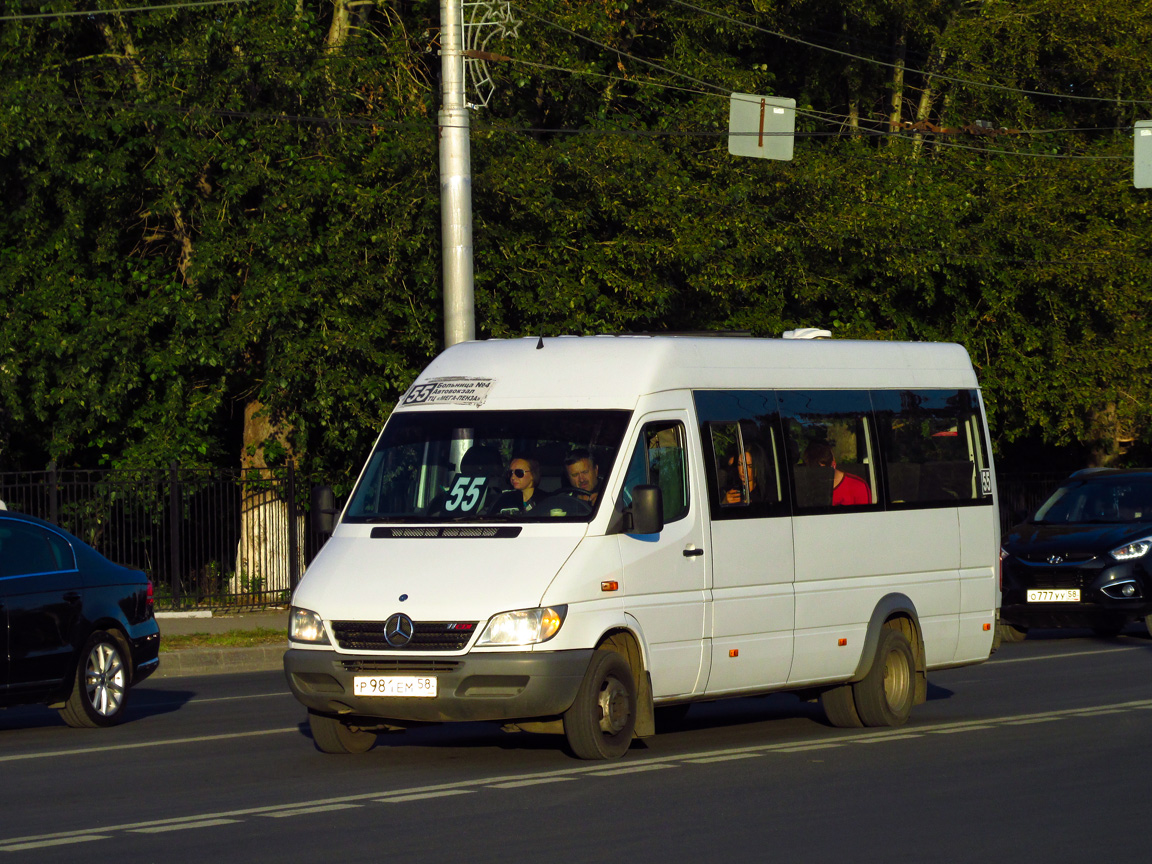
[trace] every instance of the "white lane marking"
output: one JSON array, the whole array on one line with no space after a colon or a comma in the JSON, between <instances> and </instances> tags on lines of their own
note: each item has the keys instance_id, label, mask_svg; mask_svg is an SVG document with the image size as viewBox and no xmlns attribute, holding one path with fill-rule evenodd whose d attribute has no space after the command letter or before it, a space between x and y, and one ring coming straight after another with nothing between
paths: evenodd
<instances>
[{"instance_id":1,"label":"white lane marking","mask_svg":"<svg viewBox=\"0 0 1152 864\"><path fill-rule=\"evenodd\" d=\"M299 810L303 808L374 800L389 803L395 803L474 792L480 787L523 780L538 780L549 777L577 777L581 775L610 775L616 773L635 773L629 770L606 771L600 764L538 773L495 777L383 792L379 791L289 804L269 805L216 813L200 814L193 818L200 824L217 818L233 822L248 816ZM1081 709L1068 709L924 727L887 733L872 730L838 737L829 746L852 743L877 743L916 734L959 732L971 729L984 729L1026 721L1093 715L1089 712L1113 709L1152 709L1152 699ZM718 760L786 751L799 745L795 741L651 758L636 766L636 770L678 767L688 761ZM94 837L92 828L41 835L0 839L0 850L24 843L68 842L71 838ZM107 826L98 830L104 834L186 824L190 821L188 816L144 822ZM237 736L210 736L224 738Z\"/></svg>"},{"instance_id":2,"label":"white lane marking","mask_svg":"<svg viewBox=\"0 0 1152 864\"><path fill-rule=\"evenodd\" d=\"M870 744L883 743L887 741L910 739L923 737L922 733L914 733L910 732L884 736L876 736L858 740L854 743Z\"/></svg>"},{"instance_id":3,"label":"white lane marking","mask_svg":"<svg viewBox=\"0 0 1152 864\"><path fill-rule=\"evenodd\" d=\"M177 699L162 701L149 702L148 706L170 704L193 705L220 702L277 697L283 697L296 698L291 691L286 690L280 692L257 694L246 694L234 696L200 698L196 697L186 700Z\"/></svg>"},{"instance_id":4,"label":"white lane marking","mask_svg":"<svg viewBox=\"0 0 1152 864\"><path fill-rule=\"evenodd\" d=\"M842 746L841 742L815 742L817 743L803 744L775 748L775 752L783 752L787 753L800 752L812 750L828 749L835 748Z\"/></svg>"},{"instance_id":5,"label":"white lane marking","mask_svg":"<svg viewBox=\"0 0 1152 864\"><path fill-rule=\"evenodd\" d=\"M960 727L956 727L939 729L927 729L926 732L932 734L957 734L973 730L977 730L993 728L992 724L972 723Z\"/></svg>"},{"instance_id":6,"label":"white lane marking","mask_svg":"<svg viewBox=\"0 0 1152 864\"><path fill-rule=\"evenodd\" d=\"M268 818L281 818L347 809L354 809L362 806L361 804L344 803L342 804L333 804L305 807L299 807L294 809L262 814L260 814Z\"/></svg>"},{"instance_id":7,"label":"white lane marking","mask_svg":"<svg viewBox=\"0 0 1152 864\"><path fill-rule=\"evenodd\" d=\"M1077 712L1077 716L1099 716L1111 714L1124 713L1124 709L1118 709L1112 708L1110 709L1102 709Z\"/></svg>"},{"instance_id":8,"label":"white lane marking","mask_svg":"<svg viewBox=\"0 0 1152 864\"><path fill-rule=\"evenodd\" d=\"M518 788L549 783L573 781L578 778L567 776L555 776L535 779L530 779L494 784L490 784L490 788L509 789Z\"/></svg>"},{"instance_id":9,"label":"white lane marking","mask_svg":"<svg viewBox=\"0 0 1152 864\"><path fill-rule=\"evenodd\" d=\"M110 839L109 835L81 834L62 838L20 843L8 843L0 844L0 852L15 852L31 850L99 840Z\"/></svg>"},{"instance_id":10,"label":"white lane marking","mask_svg":"<svg viewBox=\"0 0 1152 864\"><path fill-rule=\"evenodd\" d=\"M1065 718L1063 717L1036 717L1017 720L1004 721L1001 725L1011 726L1026 725L1057 721Z\"/></svg>"},{"instance_id":11,"label":"white lane marking","mask_svg":"<svg viewBox=\"0 0 1152 864\"><path fill-rule=\"evenodd\" d=\"M761 753L739 753L723 756L710 757L695 759L686 759L685 762L696 764L705 764L751 758L756 758L762 755Z\"/></svg>"},{"instance_id":12,"label":"white lane marking","mask_svg":"<svg viewBox=\"0 0 1152 864\"><path fill-rule=\"evenodd\" d=\"M380 803L400 803L412 801L425 800L463 794L470 794L476 791L471 789L446 789L441 791L410 794L395 795L374 799Z\"/></svg>"},{"instance_id":13,"label":"white lane marking","mask_svg":"<svg viewBox=\"0 0 1152 864\"><path fill-rule=\"evenodd\" d=\"M139 833L152 834L183 830L203 828L238 823L240 819L220 818L213 819L194 819L184 822L174 824L132 829L133 833Z\"/></svg>"},{"instance_id":14,"label":"white lane marking","mask_svg":"<svg viewBox=\"0 0 1152 864\"><path fill-rule=\"evenodd\" d=\"M624 766L619 768L590 772L590 776L608 777L657 770L667 769L677 767L674 765L663 763L650 763L646 762L640 764Z\"/></svg>"},{"instance_id":15,"label":"white lane marking","mask_svg":"<svg viewBox=\"0 0 1152 864\"><path fill-rule=\"evenodd\" d=\"M299 734L301 729L297 726L284 728L260 730L213 735L151 741L138 741L124 744L31 753L0 756L0 762L4 762L65 756L88 753L112 752L122 750L138 750L142 748L236 739L292 732Z\"/></svg>"},{"instance_id":16,"label":"white lane marking","mask_svg":"<svg viewBox=\"0 0 1152 864\"><path fill-rule=\"evenodd\" d=\"M989 662L996 665L1047 660L1061 660L1071 657L1094 656L1116 653L1128 652L1147 649L1142 646L1132 646L1128 647L1099 649L1059 654L1054 654L1006 659L995 659Z\"/></svg>"}]
</instances>

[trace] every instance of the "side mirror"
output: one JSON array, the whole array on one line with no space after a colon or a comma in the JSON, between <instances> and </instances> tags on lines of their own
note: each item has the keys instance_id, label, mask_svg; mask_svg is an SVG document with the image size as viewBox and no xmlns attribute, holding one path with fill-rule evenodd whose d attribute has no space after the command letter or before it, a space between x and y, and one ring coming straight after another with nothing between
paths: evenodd
<instances>
[{"instance_id":1,"label":"side mirror","mask_svg":"<svg viewBox=\"0 0 1152 864\"><path fill-rule=\"evenodd\" d=\"M633 534L656 534L661 532L664 526L662 496L659 486L643 484L632 488L632 502L630 510L630 525L626 529L626 533Z\"/></svg>"},{"instance_id":2,"label":"side mirror","mask_svg":"<svg viewBox=\"0 0 1152 864\"><path fill-rule=\"evenodd\" d=\"M311 519L313 530L318 533L331 536L334 530L336 518L339 512L336 507L334 493L330 485L312 488L311 501Z\"/></svg>"}]
</instances>

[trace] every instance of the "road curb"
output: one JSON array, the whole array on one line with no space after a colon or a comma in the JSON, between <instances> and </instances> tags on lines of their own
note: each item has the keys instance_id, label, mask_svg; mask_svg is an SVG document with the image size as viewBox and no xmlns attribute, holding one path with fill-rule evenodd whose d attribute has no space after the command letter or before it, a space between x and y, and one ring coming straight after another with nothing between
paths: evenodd
<instances>
[{"instance_id":1,"label":"road curb","mask_svg":"<svg viewBox=\"0 0 1152 864\"><path fill-rule=\"evenodd\" d=\"M158 670L150 677L155 678L172 678L232 673L282 670L286 646L278 645L249 647L195 648L161 652Z\"/></svg>"}]
</instances>

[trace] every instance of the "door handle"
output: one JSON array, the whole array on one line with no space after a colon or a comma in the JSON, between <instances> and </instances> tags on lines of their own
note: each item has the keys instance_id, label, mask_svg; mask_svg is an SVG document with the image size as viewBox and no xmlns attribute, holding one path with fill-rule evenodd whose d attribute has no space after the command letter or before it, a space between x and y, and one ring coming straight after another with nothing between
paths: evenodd
<instances>
[{"instance_id":1,"label":"door handle","mask_svg":"<svg viewBox=\"0 0 1152 864\"><path fill-rule=\"evenodd\" d=\"M686 557L702 556L704 554L704 550L702 548L690 547L683 550L683 555Z\"/></svg>"}]
</instances>

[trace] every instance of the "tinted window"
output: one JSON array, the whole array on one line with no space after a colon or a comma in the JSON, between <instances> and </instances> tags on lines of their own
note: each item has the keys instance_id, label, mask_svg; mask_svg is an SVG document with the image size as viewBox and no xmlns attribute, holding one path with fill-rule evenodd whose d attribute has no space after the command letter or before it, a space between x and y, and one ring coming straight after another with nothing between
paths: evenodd
<instances>
[{"instance_id":1,"label":"tinted window","mask_svg":"<svg viewBox=\"0 0 1152 864\"><path fill-rule=\"evenodd\" d=\"M1090 522L1111 523L1144 522L1152 521L1152 482L1146 477L1121 476L1115 477L1103 477L1071 482L1061 486L1037 512L1034 521L1049 523L1081 523Z\"/></svg>"},{"instance_id":2,"label":"tinted window","mask_svg":"<svg viewBox=\"0 0 1152 864\"><path fill-rule=\"evenodd\" d=\"M888 502L892 504L949 504L977 500L990 494L991 482L977 400L970 391L925 390L921 391L873 391L873 398L880 441L886 465Z\"/></svg>"},{"instance_id":3,"label":"tinted window","mask_svg":"<svg viewBox=\"0 0 1152 864\"><path fill-rule=\"evenodd\" d=\"M794 500L797 512L834 507L874 507L877 503L878 480L873 431L870 420L871 402L867 391L778 391L781 420L792 480Z\"/></svg>"},{"instance_id":4,"label":"tinted window","mask_svg":"<svg viewBox=\"0 0 1152 864\"><path fill-rule=\"evenodd\" d=\"M726 519L785 515L788 511L786 487L781 469L785 454L775 393L771 391L697 391L694 396L703 445L711 512L713 519Z\"/></svg>"},{"instance_id":5,"label":"tinted window","mask_svg":"<svg viewBox=\"0 0 1152 864\"><path fill-rule=\"evenodd\" d=\"M48 533L36 526L7 521L0 524L0 577L13 576L52 572L62 569L58 564L48 539Z\"/></svg>"}]
</instances>

